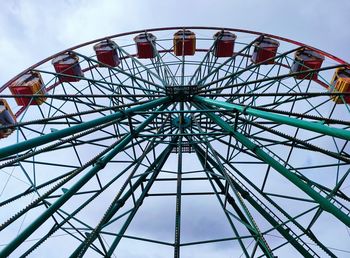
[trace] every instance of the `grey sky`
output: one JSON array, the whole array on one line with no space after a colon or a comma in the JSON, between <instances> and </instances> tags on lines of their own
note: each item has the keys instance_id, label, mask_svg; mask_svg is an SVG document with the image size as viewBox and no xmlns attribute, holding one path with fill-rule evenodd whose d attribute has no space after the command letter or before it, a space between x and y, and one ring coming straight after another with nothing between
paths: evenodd
<instances>
[{"instance_id":1,"label":"grey sky","mask_svg":"<svg viewBox=\"0 0 350 258\"><path fill-rule=\"evenodd\" d=\"M0 62L0 84L4 83L21 70L38 61L58 51L83 42L108 35L145 28L188 25L200 25L219 26L249 29L278 35L297 40L329 52L346 60L350 60L350 53L347 42L350 38L350 32L346 27L350 22L348 14L350 7L350 2L346 0L336 0L332 1L316 0L302 1L304 0L288 1L271 0L261 1L257 0L247 1L228 0L224 1L197 0L189 1L184 0L174 1L166 0L162 1L152 0L139 1L135 0L124 1L120 0L90 1L86 0L68 1L50 1L38 0L32 1L15 0L11 1L3 1L0 13L0 54L2 58Z\"/></svg>"},{"instance_id":2,"label":"grey sky","mask_svg":"<svg viewBox=\"0 0 350 258\"><path fill-rule=\"evenodd\" d=\"M240 28L265 32L296 40L314 46L350 62L350 52L349 48L350 34L348 27L350 23L350 0L335 0L331 1L321 0L296 0L292 1L270 0L261 1L257 0L246 1L228 0L223 1L201 0L179 0L175 1L165 0L102 0L75 0L56 1L52 0L15 0L1 2L0 19L0 86L6 82L19 72L44 58L69 47L104 36L140 29L157 27L198 25ZM211 258L213 253L222 252L217 257L227 257L223 255L232 254L233 250L221 250L219 245L203 251ZM143 218L136 217L135 226L147 219L155 219L156 222L160 220L162 214L150 212ZM220 229L225 228L225 224L214 220L209 216L202 216L201 220ZM122 245L121 249L126 253L127 257L140 257L140 253L135 250L128 250L127 245ZM159 223L153 227L149 225L142 229L154 228L160 231L158 236L167 238L163 225ZM198 225L193 225L193 229L199 230L199 234L217 233L212 230L205 231ZM157 252L151 249L149 257L157 257ZM197 257L190 250L187 257ZM157 205L164 207L161 200ZM202 208L197 204L196 209ZM186 207L191 205L185 202ZM187 220L183 223L192 223Z\"/></svg>"}]
</instances>

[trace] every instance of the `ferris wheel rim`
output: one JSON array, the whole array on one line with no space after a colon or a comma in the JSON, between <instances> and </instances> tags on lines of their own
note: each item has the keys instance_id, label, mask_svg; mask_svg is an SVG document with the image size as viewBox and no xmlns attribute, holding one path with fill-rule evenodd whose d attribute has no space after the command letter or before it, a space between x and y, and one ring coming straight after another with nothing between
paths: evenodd
<instances>
[{"instance_id":1,"label":"ferris wheel rim","mask_svg":"<svg viewBox=\"0 0 350 258\"><path fill-rule=\"evenodd\" d=\"M195 108L191 111L195 111L192 113L199 112L197 113L202 112L202 108L204 111L205 109L208 114L214 114L216 111L219 115L217 117L222 119L225 118L225 120L230 121L229 119L237 119L241 124L246 123L248 126L250 121L251 122L250 126L257 122L255 120L249 121L246 117L242 117L251 114L252 109L251 111L249 108L245 107L244 106L240 107L233 105L226 105L225 103L221 103L215 102L210 103L210 101L206 101L206 103L200 103L200 96L199 98L200 94L198 96L194 96L193 99L193 103L190 104ZM258 32L251 33L251 31L240 30L236 29L223 28L215 27L170 27L166 28L156 28L148 30L146 31L162 31L166 30L187 29L195 29L216 30L220 30L224 29L230 31L234 31L259 35L264 35L268 36L273 37L273 35L260 33ZM41 62L45 63L45 62L49 61L56 56L61 55L59 54L64 53L67 51L72 51L81 47L93 44L94 43L100 41L104 39L119 37L127 35L131 35L133 34L145 32L145 30L137 30L139 31L128 32L98 39L84 43L80 45L62 51L54 55L49 57ZM175 110L177 105L178 100L173 100L173 103L170 104L173 105L173 110L175 114L178 110L179 116L174 118L170 123L170 127L172 126L177 129L177 134L180 131L182 126L185 128L190 128L192 123L190 119L190 118L185 119L185 123L181 124L180 121L180 112L183 107L182 108L180 103L180 107ZM198 148L199 148L203 147L201 143L197 143L202 139L206 137L208 137L204 134L200 136L201 130L202 130L201 126L197 126L199 127L195 129L198 131L193 132L193 134L196 138L198 137L196 144ZM245 147L245 149L243 149L243 144L241 149L242 153L252 151L253 153L261 148L266 148L266 147L263 142L261 147L260 148L257 144L250 149ZM148 119L146 115L144 115L144 117L138 119L134 124L129 119L130 133L132 133L133 129L133 124L135 128L139 124L144 120L142 119ZM222 134L222 136L217 136L213 133L214 134L210 135L211 139L206 141L210 144L214 141L218 140L218 141L222 139L219 137L226 137L226 136ZM216 120L218 121L213 121L218 125L213 129L217 130L222 124L223 127L229 128L226 121L222 121ZM152 114L156 114L156 112L160 112L157 108L157 110L150 109L152 110L143 111L146 113L143 113L148 115ZM210 104L215 104L218 106L225 107L221 105L225 105L227 108L227 110L222 109L218 108L214 108L212 107L216 105L211 106ZM238 128L248 135L252 141L253 138L255 142L253 133L251 136L250 132L245 132L242 128ZM222 158L218 154L216 158L218 163L218 161L226 162L225 161L226 157ZM232 128L226 131L229 131L229 133L234 135L236 133L236 129ZM34 65L21 73L21 74L17 75L19 76L27 71L31 70L35 68ZM169 128L167 128L163 133L165 134L163 135L169 134L170 136ZM60 182L60 178L55 175L56 176L52 179L58 182ZM261 143L258 141L263 141L265 140L264 136L257 140L257 143ZM103 166L103 164L99 163L98 164L98 159L95 164L97 164L94 166ZM227 111L233 112L233 114L225 115L226 110ZM261 73L257 72L253 72L259 75L267 75L263 72L260 74ZM264 107L263 106L259 112L258 108L257 112L263 113L264 109ZM240 151L238 145L236 145L233 149ZM53 150L53 154L57 150L53 147L52 149L49 149L49 151ZM290 115L298 117L298 114L292 114L291 111L289 115ZM134 105L139 106L137 102L137 99L135 99L135 103L133 103ZM238 117L238 109L242 115L241 117ZM267 126L268 128L273 130L274 126L272 122L271 128ZM329 121L336 123L338 121L329 119ZM205 150L211 155L216 152L213 149L213 153L209 153L207 149ZM168 142L163 143L166 145L170 145L172 143ZM158 99L159 100L161 96L157 94L156 99ZM53 136L57 135L56 133L52 131L52 136ZM79 138L79 136L75 137L77 138L71 138L72 142L74 141L72 140ZM319 122L321 125L322 121L321 117L320 116ZM181 153L181 148L182 140L181 140L180 141L180 151ZM277 134L271 131L271 135L277 135ZM300 43L302 47L307 47L307 46ZM294 100L293 104L294 103L298 103L298 100ZM124 120L119 120L115 123L119 123ZM196 105L196 104L200 104L203 108L199 105L199 109ZM292 145L291 149L291 153L292 151L294 147ZM265 165L269 162L263 161ZM91 134L95 133L97 131L92 131ZM347 132L346 137L349 137L349 134ZM224 141L228 138L223 138L222 142L223 141ZM40 61L37 65L37 66L41 65ZM317 109L313 105L311 108ZM169 109L165 110L170 113L170 109L168 110ZM304 117L312 119L312 116L308 117ZM98 139L98 136L94 135L95 138ZM181 135L180 135L181 139L185 136ZM293 77L290 74L286 76ZM35 150L33 155L33 156L36 155ZM54 140L59 140L59 137L57 136L57 139ZM285 165L289 165L288 161ZM276 101L277 105L279 104L278 100L277 102ZM126 112L123 110L120 112L125 112L122 115ZM81 123L85 122L82 119ZM318 126L315 127L322 127L322 125ZM322 153L327 155L327 153L326 152ZM77 95L79 97L84 95ZM116 111L111 108L113 107L109 108L114 111ZM122 118L126 120L125 116ZM341 155L340 151L339 153L335 153ZM215 158L212 158L214 161L215 163ZM214 168L218 171L220 169ZM67 130L67 135L64 136L66 136L69 134ZM197 62L195 65L199 65ZM163 124L165 124L165 121L163 121ZM278 124L276 121L276 125L278 126ZM341 125L344 127L345 125L346 124ZM53 145L51 146L47 146L51 148ZM252 158L256 159L256 156ZM256 183L252 182L250 183L254 184ZM279 36L274 36L275 38ZM211 117L208 115L209 119ZM130 149L132 147L129 147L129 151ZM237 111L236 115L234 112L236 112ZM344 156L345 161L346 157ZM294 42L290 42L288 43L292 43ZM181 75L182 77L185 75ZM133 100L127 99L131 101ZM241 103L245 103L244 101ZM76 114L72 114L72 116L74 115ZM219 125L219 121L220 123L221 125ZM197 132L199 132L197 136ZM107 146L103 146L104 148ZM197 152L194 154L198 154ZM258 161L252 160L256 162ZM343 60L338 59L341 61ZM67 124L65 125L68 125L68 121ZM263 124L262 127L260 128L263 128ZM257 126L254 127L258 128ZM51 144L50 140L49 143ZM185 65L185 63L182 64ZM140 90L140 88L137 89ZM211 91L213 91L212 88ZM90 95L93 96L93 94ZM247 106L247 104L244 105ZM200 120L199 117L198 120ZM306 139L309 140L309 138ZM229 160L228 157L227 160ZM156 160L153 161L156 162ZM265 173L268 174L268 172ZM333 199L336 200L336 198ZM93 203L93 201L90 202ZM93 85L96 86L98 85ZM266 107L265 110L266 112ZM170 135L173 136L175 135ZM68 138L67 141L69 140ZM188 139L187 140L190 142ZM228 142L227 145L228 147ZM244 196L244 191L243 194Z\"/></svg>"},{"instance_id":2,"label":"ferris wheel rim","mask_svg":"<svg viewBox=\"0 0 350 258\"><path fill-rule=\"evenodd\" d=\"M299 46L300 47L306 47L335 61L340 64L349 65L349 63L342 59L322 50L295 40L273 34L244 29L233 28L229 27L222 27L200 26L176 26L172 27L161 27L145 29L141 29L122 33L119 33L107 36L92 40L81 43L74 46L58 52L32 65L13 77L3 85L0 88L0 93L8 87L11 83L15 81L23 75L28 72L60 55L79 48L99 42L103 40L112 39L124 36L147 32L165 31L186 29L205 30L225 30L235 32L250 34L260 36L266 36Z\"/></svg>"}]
</instances>

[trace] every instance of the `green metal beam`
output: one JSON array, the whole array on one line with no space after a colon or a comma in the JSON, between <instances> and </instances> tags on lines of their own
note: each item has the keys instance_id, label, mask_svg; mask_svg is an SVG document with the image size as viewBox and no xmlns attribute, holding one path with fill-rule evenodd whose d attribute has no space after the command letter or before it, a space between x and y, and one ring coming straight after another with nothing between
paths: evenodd
<instances>
[{"instance_id":1,"label":"green metal beam","mask_svg":"<svg viewBox=\"0 0 350 258\"><path fill-rule=\"evenodd\" d=\"M147 169L125 194L114 200L114 202L110 209L104 214L103 221L99 223L100 227L96 232L101 230L103 226L108 225L113 216L123 207L126 202L133 194L143 182L145 182L147 178L150 174L150 172L153 172L152 179L147 180L149 184L153 184L154 176L157 175L161 168L160 164L164 164L167 158L171 154L172 145L169 145L168 148L163 151L158 157ZM88 247L85 242L82 242L70 256L70 258L77 257L82 257L85 253ZM126 229L125 225L124 223L125 230L121 229L121 231L115 237L121 239ZM93 242L97 237L98 235L95 234L88 236L91 237L88 244ZM131 211L132 214L135 208L134 207ZM152 171L156 169L158 171Z\"/></svg>"},{"instance_id":2,"label":"green metal beam","mask_svg":"<svg viewBox=\"0 0 350 258\"><path fill-rule=\"evenodd\" d=\"M86 122L67 128L44 135L25 141L5 147L0 149L0 159L7 157L11 155L20 153L29 149L40 146L47 143L75 134L102 124L107 123L112 121L132 114L133 112L146 110L151 109L165 103L169 101L169 97L163 97L165 98L160 98L122 111L117 111L116 113L99 118Z\"/></svg>"},{"instance_id":3,"label":"green metal beam","mask_svg":"<svg viewBox=\"0 0 350 258\"><path fill-rule=\"evenodd\" d=\"M321 195L307 184L307 183L300 179L297 175L293 173L263 150L258 145L254 143L245 136L238 132L220 117L212 113L208 113L207 116L211 118L215 122L223 129L231 133L235 138L237 140L261 159L272 167L278 172L285 177L296 186L318 203L320 204L321 208L328 212L332 214L341 221L347 226L350 227L350 217L331 203L331 201Z\"/></svg>"},{"instance_id":4,"label":"green metal beam","mask_svg":"<svg viewBox=\"0 0 350 258\"><path fill-rule=\"evenodd\" d=\"M105 226L111 223L111 220L114 215L120 208L124 206L125 201L132 195L133 195L135 190L139 187L142 182L146 180L149 174L156 165L159 158L151 164L150 164L145 172L139 176L138 180L132 186L123 197L122 195L125 190L129 185L134 176L138 169L141 164L142 160L144 160L149 151L154 147L155 140L153 139L149 144L145 151L144 150L138 162L135 165L132 170L129 174L124 183L111 203L106 211L104 215L85 241L82 242L71 255L70 257L80 257L84 255L88 248L98 236L98 235ZM161 127L158 131L162 131Z\"/></svg>"},{"instance_id":5,"label":"green metal beam","mask_svg":"<svg viewBox=\"0 0 350 258\"><path fill-rule=\"evenodd\" d=\"M243 213L233 197L228 192L226 192L224 184L221 182L219 177L215 175L214 170L209 166L208 157L212 162L216 162L212 158L205 154L205 152L199 147L197 143L192 144L196 152L198 158L202 164L203 168L211 172L212 179L213 179L221 191L225 193L228 203L230 204L237 214L242 223L245 224L247 229L251 234L257 242L264 254L268 257L272 257L272 253L262 240L259 235L260 231L251 224L244 213ZM224 176L224 171L222 171L218 163L216 163L216 169L220 169L220 173ZM209 179L209 174L208 177Z\"/></svg>"},{"instance_id":6,"label":"green metal beam","mask_svg":"<svg viewBox=\"0 0 350 258\"><path fill-rule=\"evenodd\" d=\"M233 171L246 182L256 191L265 198L265 200L269 203L286 217L290 221L300 229L307 236L311 239L322 249L330 256L336 258L336 257L324 244L320 242L312 232L312 231L305 228L299 223L298 222L295 217L290 216L289 214L267 195L258 187L253 183L241 172L235 167L232 165L236 163L237 162L228 162L220 153L216 153L216 155L220 158L220 162L227 164L227 166L233 170L230 174L230 177L234 180L239 184L243 184L246 185L241 181L236 178L238 177L234 177L232 173ZM298 215L298 217L303 216L305 214L310 211L310 209L305 212L305 213L304 212ZM302 241L303 242L299 245L310 248L306 243ZM286 224L287 222L286 220L281 223ZM270 231L268 231L264 232L265 234L273 230L268 230ZM289 233L293 232L289 228ZM296 233L292 234L296 235ZM300 241L301 239L297 240Z\"/></svg>"},{"instance_id":7,"label":"green metal beam","mask_svg":"<svg viewBox=\"0 0 350 258\"><path fill-rule=\"evenodd\" d=\"M44 223L65 203L73 196L77 193L77 191L81 188L94 176L100 171L133 139L134 135L130 133L119 140L119 143L110 151L103 157L98 160L93 167L74 184L64 194L48 207L49 208L38 217L25 229L13 240L0 252L0 257L7 257L20 245L35 231ZM158 115L153 114L143 122L140 126L135 129L135 134L141 131ZM157 101L156 103L153 102L150 108L155 105L159 105L167 99L161 99L161 102ZM164 104L160 109L161 110L165 108ZM66 131L72 128L68 128L66 129L62 129ZM121 115L120 116L124 114L121 112L117 112ZM129 114L131 113L129 108ZM58 134L61 131L57 131Z\"/></svg>"},{"instance_id":8,"label":"green metal beam","mask_svg":"<svg viewBox=\"0 0 350 258\"><path fill-rule=\"evenodd\" d=\"M93 228L92 228L76 218L74 216L89 204L105 190L109 187L117 180L122 176L131 168L142 161L145 155L147 155L151 150L152 149L148 148L143 152L143 155L136 160L131 163L118 174L109 181L109 182L82 204L74 211L69 214L66 218L57 225L56 225L43 237L24 253L23 253L21 257L27 257L27 254L28 255L45 241L54 233L62 227L68 221L72 218L85 226L90 229L93 230ZM149 143L152 145L152 142Z\"/></svg>"},{"instance_id":9,"label":"green metal beam","mask_svg":"<svg viewBox=\"0 0 350 258\"><path fill-rule=\"evenodd\" d=\"M237 191L233 185L231 181L229 176L225 170L224 166L221 164L214 148L211 144L208 138L205 136L199 139L204 142L213 155L216 162L220 170L219 171L223 176L230 187L232 188L240 206L236 205L237 211L236 209L237 214L242 213L245 219L247 219L248 223L246 226L246 228L249 224L250 230L254 232L254 237L257 241L257 243L261 248L267 257L273 257L273 255L259 228L241 196ZM207 161L205 158L202 162L197 152L197 155L202 164L204 170L206 170ZM240 240L240 244L244 252L248 258L249 256L243 243ZM194 117L195 124L197 125L200 132L204 132L196 119ZM210 171L212 172L211 176L218 179L214 171ZM200 148L197 143L193 143L195 147ZM211 181L209 177L207 170L206 173L210 181ZM226 192L226 198L229 199L227 196L229 192ZM237 235L236 229L233 228ZM231 200L234 201L234 200L231 196ZM191 139L188 139L191 143ZM219 197L220 201L221 203L221 199ZM231 225L231 220L229 220ZM243 221L245 220L240 220Z\"/></svg>"},{"instance_id":10,"label":"green metal beam","mask_svg":"<svg viewBox=\"0 0 350 258\"><path fill-rule=\"evenodd\" d=\"M199 93L208 92L226 89L234 87L236 88L240 86L243 86L251 84L259 84L263 82L269 82L273 83L277 81L281 81L282 79L289 78L299 75L315 73L322 71L335 69L340 67L344 67L346 65L333 65L335 66L322 67L324 68L306 70L298 72L288 73L272 77L265 78L249 81L228 85L222 86L216 87L218 88L204 89L200 90ZM206 85L204 86L211 85L212 85L225 79L227 78L225 77L224 77L217 80L212 81ZM231 75L227 77L234 77Z\"/></svg>"},{"instance_id":11,"label":"green metal beam","mask_svg":"<svg viewBox=\"0 0 350 258\"><path fill-rule=\"evenodd\" d=\"M232 184L233 184L235 189L243 196L243 198L247 200L268 222L292 245L305 257L312 258L313 256L295 239L290 234L288 230L283 227L277 220L254 199L251 195L236 182L233 180L231 180ZM219 164L210 156L206 154L199 145L193 142L192 144L196 150L198 157L202 156L202 160L204 160L214 168L221 173ZM205 167L210 171L210 167Z\"/></svg>"},{"instance_id":12,"label":"green metal beam","mask_svg":"<svg viewBox=\"0 0 350 258\"><path fill-rule=\"evenodd\" d=\"M257 117L266 119L277 123L290 125L291 126L300 128L327 135L347 140L350 140L350 130L347 130L328 126L318 123L311 122L289 117L271 112L264 111L256 109L251 107L229 103L212 99L195 96L194 100L200 103L212 106L220 107L228 110L237 111L244 114L248 114Z\"/></svg>"},{"instance_id":13,"label":"green metal beam","mask_svg":"<svg viewBox=\"0 0 350 258\"><path fill-rule=\"evenodd\" d=\"M208 72L205 76L195 83L197 83L197 85L203 85L202 87L206 86L208 84L206 84L204 85L204 82L211 76L214 74L219 72L220 70L221 69L229 63L233 61L240 55L245 51L249 50L252 45L258 40L256 39L254 40L245 46L237 52L234 53L232 57L230 57L223 62L212 70L209 70L209 69L213 67L213 64L212 66L208 68ZM204 63L204 62L213 48L215 47L215 42L216 44L217 38L213 43L213 44L208 51L206 55L203 59L198 66L197 70L194 72L190 82L192 82L192 80ZM230 75L229 79L231 77Z\"/></svg>"},{"instance_id":14,"label":"green metal beam","mask_svg":"<svg viewBox=\"0 0 350 258\"><path fill-rule=\"evenodd\" d=\"M118 235L111 244L107 254L106 257L111 257L115 249L118 245L129 225L136 214L139 208L142 204L147 194L152 186L154 182L168 158L174 146L173 144L170 144L161 154L155 161L151 166L150 169L154 170L153 173L147 183L139 198L136 202L135 206L124 223L118 234ZM145 173L145 176L141 178L138 181L140 185L150 173ZM176 139L175 143L178 140Z\"/></svg>"}]
</instances>

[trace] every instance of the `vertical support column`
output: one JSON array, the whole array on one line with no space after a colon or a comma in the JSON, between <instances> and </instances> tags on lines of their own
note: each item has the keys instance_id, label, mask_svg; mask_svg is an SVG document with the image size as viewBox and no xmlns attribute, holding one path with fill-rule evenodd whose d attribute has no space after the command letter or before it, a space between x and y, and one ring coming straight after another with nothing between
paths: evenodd
<instances>
[{"instance_id":1,"label":"vertical support column","mask_svg":"<svg viewBox=\"0 0 350 258\"><path fill-rule=\"evenodd\" d=\"M174 258L180 258L180 250L181 222L181 204L182 174L182 137L180 137L179 144L178 163L177 182L176 203L176 208L175 229L175 234L174 253Z\"/></svg>"}]
</instances>

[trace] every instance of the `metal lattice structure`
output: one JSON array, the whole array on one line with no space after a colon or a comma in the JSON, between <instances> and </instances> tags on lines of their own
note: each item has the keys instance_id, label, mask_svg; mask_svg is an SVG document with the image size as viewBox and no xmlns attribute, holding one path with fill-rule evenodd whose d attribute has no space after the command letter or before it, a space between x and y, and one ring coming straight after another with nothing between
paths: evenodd
<instances>
[{"instance_id":1,"label":"metal lattice structure","mask_svg":"<svg viewBox=\"0 0 350 258\"><path fill-rule=\"evenodd\" d=\"M216 250L217 257L338 257L344 255L349 242L350 212L349 202L350 180L350 110L347 98L350 93L336 88L331 79L334 73L349 66L346 62L325 52L288 39L256 32L226 28L190 27L151 29L120 34L82 44L56 54L29 68L1 87L1 98L6 99L16 116L16 123L1 126L0 130L14 130L9 137L1 139L0 160L0 238L3 245L0 257L46 257L49 253L58 257L137 257L142 253L155 257L205 257ZM10 89L15 81L28 73L37 73L41 75L45 90L39 102L39 93L12 95ZM119 59L114 65L108 65L98 60L92 46L105 39L116 41L115 49ZM76 56L82 71L78 75L55 70L50 62L66 53ZM212 36L218 31L235 33L234 52L220 57L218 41L222 38ZM264 37L279 41L278 50L273 56L258 61L254 58ZM142 57L142 53L137 53L133 38L141 33L152 33L156 36L145 40L154 52L152 58ZM187 44L184 40L174 47L173 33L190 29L196 37L194 53L186 53ZM322 67L308 67L296 57L298 52L307 49L323 57ZM25 105L17 106L15 97L24 101Z\"/></svg>"}]
</instances>

